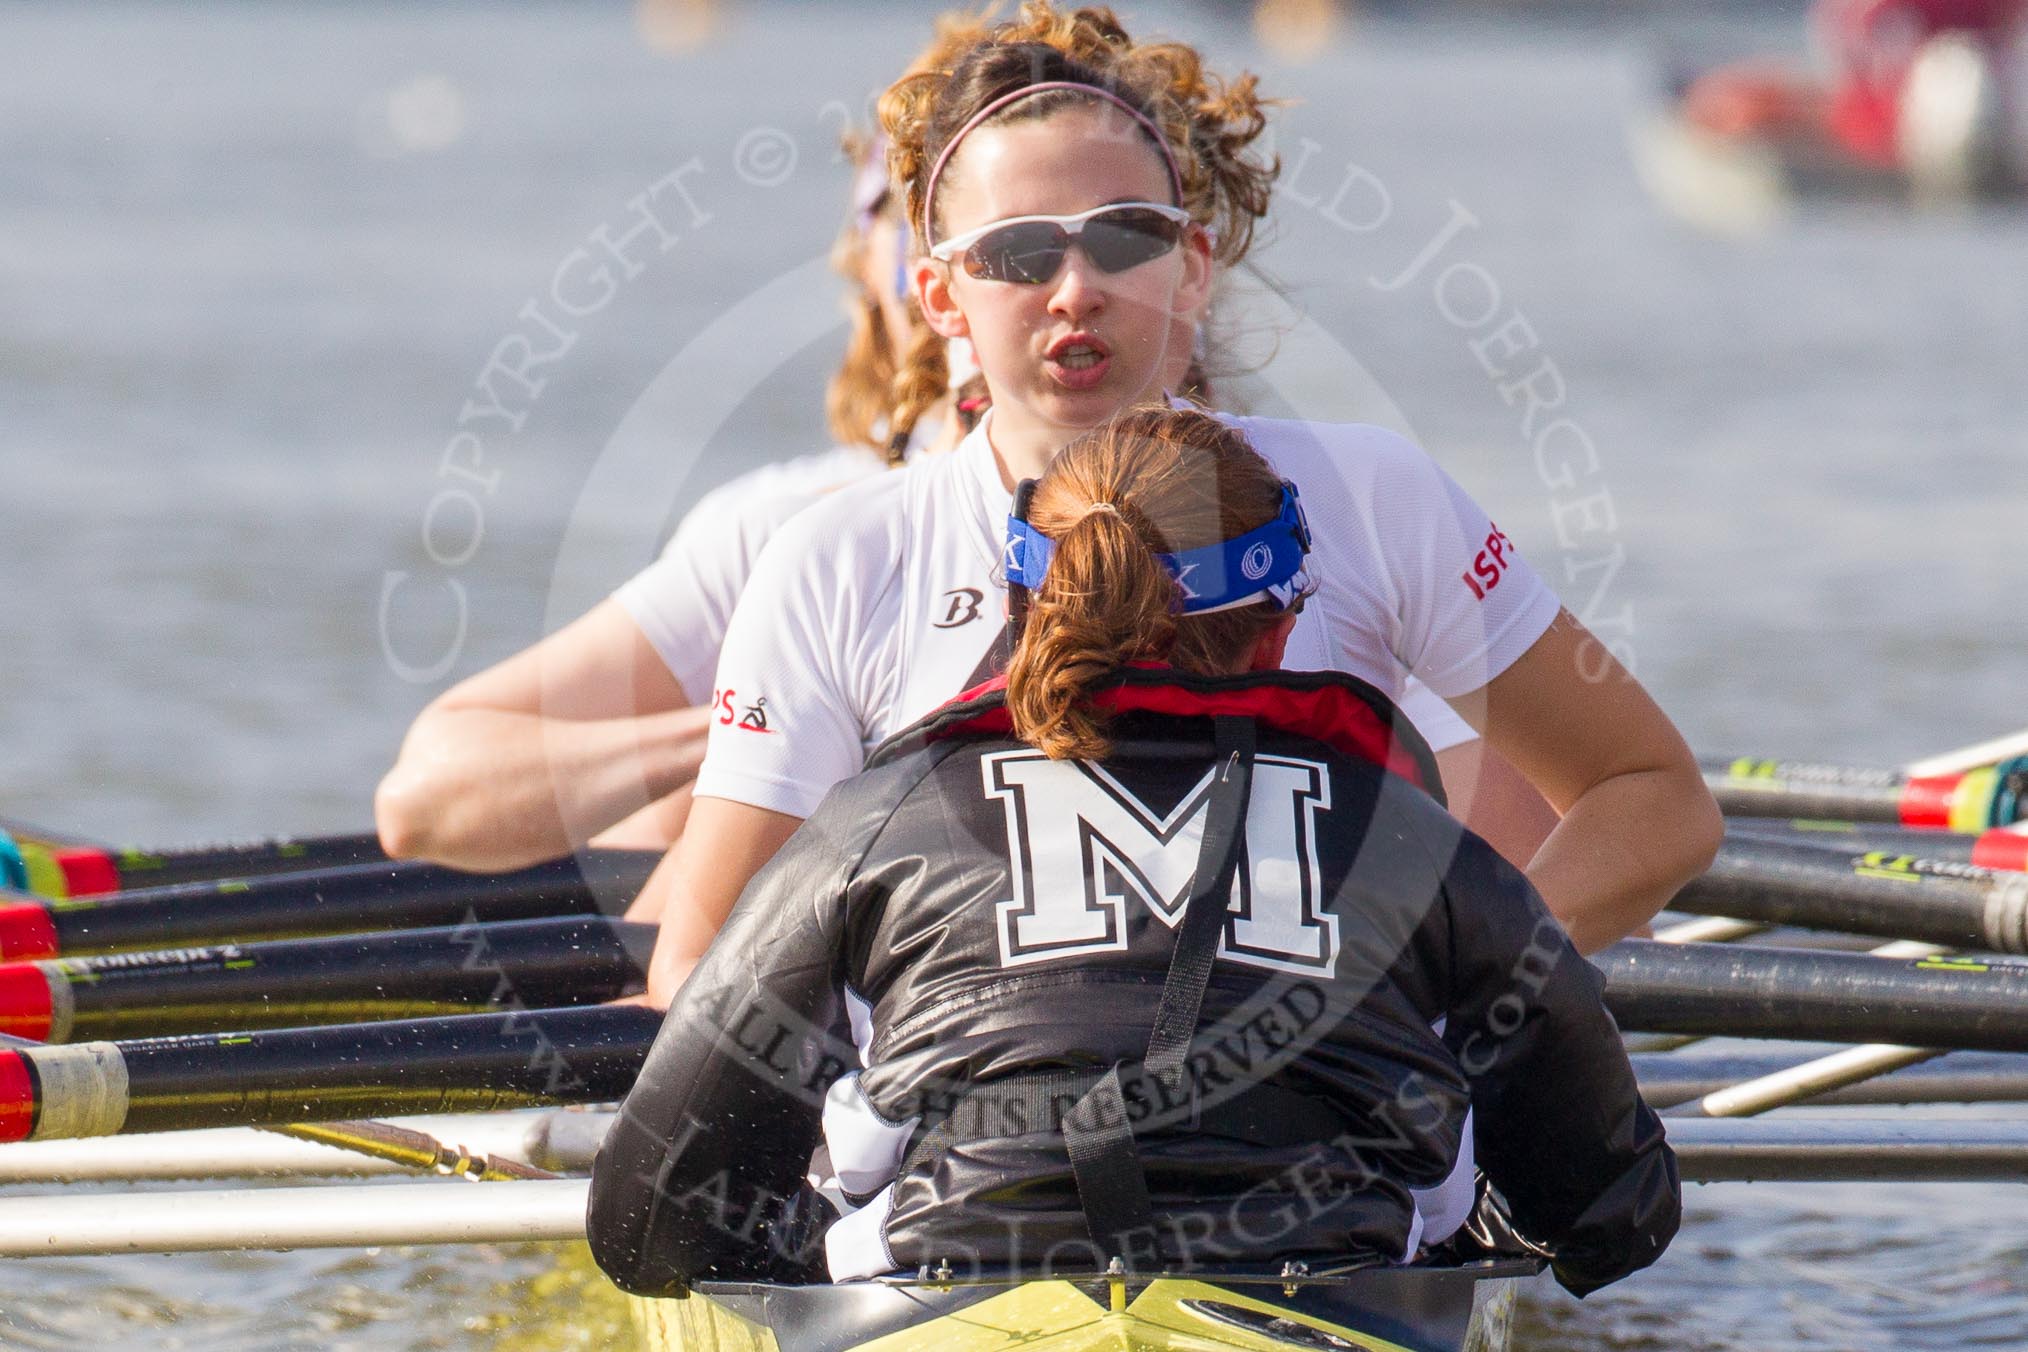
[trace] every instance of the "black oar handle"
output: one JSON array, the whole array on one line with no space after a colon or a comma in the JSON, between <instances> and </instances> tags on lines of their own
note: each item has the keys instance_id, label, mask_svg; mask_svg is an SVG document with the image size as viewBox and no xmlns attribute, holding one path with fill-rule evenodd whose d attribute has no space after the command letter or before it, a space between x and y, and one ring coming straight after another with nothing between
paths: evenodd
<instances>
[{"instance_id":1,"label":"black oar handle","mask_svg":"<svg viewBox=\"0 0 2028 1352\"><path fill-rule=\"evenodd\" d=\"M441 1015L495 1007L538 1008L603 1002L640 991L657 928L596 916L469 925L349 936L76 958L0 966L0 1031L54 1043Z\"/></svg>"},{"instance_id":2,"label":"black oar handle","mask_svg":"<svg viewBox=\"0 0 2028 1352\"><path fill-rule=\"evenodd\" d=\"M1918 940L1946 946L2028 954L2028 874L1996 872L1966 865L1862 856L1844 858L1819 850L1742 837L1727 840L1707 874L1685 886L1669 904L1671 909L1695 914L1724 916L1766 924Z\"/></svg>"},{"instance_id":3,"label":"black oar handle","mask_svg":"<svg viewBox=\"0 0 2028 1352\"><path fill-rule=\"evenodd\" d=\"M601 1007L492 1014L0 1051L0 1142L233 1125L263 1125L391 1114L489 1110L508 1107L617 1100L630 1088L661 1021L661 1012L638 1006Z\"/></svg>"},{"instance_id":4,"label":"black oar handle","mask_svg":"<svg viewBox=\"0 0 2028 1352\"><path fill-rule=\"evenodd\" d=\"M1606 1004L1623 1028L1649 1032L1854 1043L1879 1042L1990 1051L2028 1052L2028 965L1943 957L1906 960L1809 950L1623 941L1592 959L1606 976Z\"/></svg>"},{"instance_id":5,"label":"black oar handle","mask_svg":"<svg viewBox=\"0 0 2028 1352\"><path fill-rule=\"evenodd\" d=\"M575 914L617 913L634 897L661 857L654 851L593 850L582 855L503 874L475 874L417 862L367 864L259 878L187 884L51 902L27 898L0 910L0 958L16 959L87 954Z\"/></svg>"}]
</instances>

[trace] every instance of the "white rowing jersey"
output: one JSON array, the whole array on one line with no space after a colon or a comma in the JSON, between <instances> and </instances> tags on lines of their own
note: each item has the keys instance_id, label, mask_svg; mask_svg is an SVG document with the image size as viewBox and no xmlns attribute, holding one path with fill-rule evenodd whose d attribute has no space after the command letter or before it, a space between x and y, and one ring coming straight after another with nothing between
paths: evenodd
<instances>
[{"instance_id":1,"label":"white rowing jersey","mask_svg":"<svg viewBox=\"0 0 2028 1352\"><path fill-rule=\"evenodd\" d=\"M695 792L807 818L830 786L859 772L872 747L970 686L1004 624L1006 589L1000 559L1011 498L987 438L990 415L953 451L839 490L782 525L756 566L727 631L713 695L716 715ZM1413 444L1383 428L1224 416L1283 477L1295 481L1315 537L1307 568L1317 587L1291 633L1283 664L1293 670L1338 670L1362 678L1397 700L1434 747L1455 745L1475 735L1442 700L1475 692L1519 658L1556 619L1559 600L1469 496Z\"/></svg>"},{"instance_id":2,"label":"white rowing jersey","mask_svg":"<svg viewBox=\"0 0 2028 1352\"><path fill-rule=\"evenodd\" d=\"M684 517L659 558L612 593L671 671L690 703L702 705L710 689L729 620L764 546L781 524L831 491L886 469L886 457L865 446L839 446L830 450L758 467L706 493Z\"/></svg>"}]
</instances>

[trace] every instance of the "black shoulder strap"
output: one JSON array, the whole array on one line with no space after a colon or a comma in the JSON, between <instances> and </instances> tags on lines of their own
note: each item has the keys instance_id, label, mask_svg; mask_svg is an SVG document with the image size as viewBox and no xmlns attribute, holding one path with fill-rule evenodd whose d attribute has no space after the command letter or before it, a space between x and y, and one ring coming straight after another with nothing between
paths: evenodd
<instances>
[{"instance_id":1,"label":"black shoulder strap","mask_svg":"<svg viewBox=\"0 0 2028 1352\"><path fill-rule=\"evenodd\" d=\"M1015 625L1011 620L1003 625L966 680L964 689L969 690L983 684L1006 671L1011 660L1016 634Z\"/></svg>"},{"instance_id":2,"label":"black shoulder strap","mask_svg":"<svg viewBox=\"0 0 2028 1352\"><path fill-rule=\"evenodd\" d=\"M1214 720L1215 747L1219 765L1212 787L1200 853L1144 1061L1150 1072L1161 1073L1181 1068L1198 1024L1202 1004L1229 909L1229 901L1243 848L1256 742L1254 722L1249 717L1223 716Z\"/></svg>"},{"instance_id":3,"label":"black shoulder strap","mask_svg":"<svg viewBox=\"0 0 2028 1352\"><path fill-rule=\"evenodd\" d=\"M1199 856L1143 1064L1148 1075L1180 1078L1200 1014L1243 845L1255 747L1255 729L1251 718L1224 715L1213 722L1218 767L1211 786ZM1063 1118L1063 1130L1078 1194L1092 1241L1103 1255L1121 1257L1131 1268L1137 1240L1153 1254L1153 1213L1125 1099L1121 1065L1114 1065Z\"/></svg>"}]
</instances>

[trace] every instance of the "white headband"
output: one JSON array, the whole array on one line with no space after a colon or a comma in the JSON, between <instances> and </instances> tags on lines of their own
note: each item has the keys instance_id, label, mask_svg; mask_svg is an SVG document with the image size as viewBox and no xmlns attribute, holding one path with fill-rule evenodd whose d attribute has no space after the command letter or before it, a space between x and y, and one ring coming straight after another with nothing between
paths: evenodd
<instances>
[{"instance_id":1,"label":"white headband","mask_svg":"<svg viewBox=\"0 0 2028 1352\"><path fill-rule=\"evenodd\" d=\"M1110 102L1127 113L1152 138L1164 161L1177 206L1183 203L1182 179L1177 162L1160 127L1145 113L1117 94L1105 88L1076 81L1057 80L1040 82L1022 87L991 101L963 124L946 144L934 163L926 184L923 205L922 236L925 249L934 242L932 227L935 191L939 180L953 154L966 135L992 116L1012 104L1034 95L1055 91L1069 91Z\"/></svg>"}]
</instances>

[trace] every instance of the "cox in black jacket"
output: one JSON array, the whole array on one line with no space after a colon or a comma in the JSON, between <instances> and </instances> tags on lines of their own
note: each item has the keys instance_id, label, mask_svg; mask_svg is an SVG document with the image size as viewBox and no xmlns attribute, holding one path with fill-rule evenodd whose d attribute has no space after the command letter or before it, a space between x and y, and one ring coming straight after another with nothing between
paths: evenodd
<instances>
[{"instance_id":1,"label":"cox in black jacket","mask_svg":"<svg viewBox=\"0 0 2028 1352\"><path fill-rule=\"evenodd\" d=\"M595 1168L588 1229L597 1260L622 1288L667 1295L698 1279L823 1280L830 1209L803 1180L825 1119L844 1186L869 1204L830 1235L830 1268L848 1274L934 1266L1080 1268L1100 1262L1058 1122L1085 1083L1146 1049L1207 812L1214 715L1247 715L1258 735L1242 855L1182 1087L1128 1078L1125 1098L1156 1225L1151 1258L1171 1268L1289 1259L1399 1261L1421 1236L1412 1191L1439 1182L1457 1160L1469 1103L1478 1165L1566 1287L1581 1295L1653 1262L1675 1231L1681 1198L1674 1158L1637 1090L1594 970L1576 953L1526 880L1444 810L1432 760L1413 730L1373 688L1343 675L1274 673L1209 679L1136 668L1110 692L1116 750L1103 764L1050 760L1012 738L1002 689L990 684L935 713L876 752L866 773L838 786L748 889L677 999Z\"/></svg>"}]
</instances>

